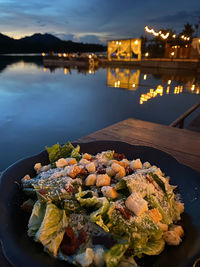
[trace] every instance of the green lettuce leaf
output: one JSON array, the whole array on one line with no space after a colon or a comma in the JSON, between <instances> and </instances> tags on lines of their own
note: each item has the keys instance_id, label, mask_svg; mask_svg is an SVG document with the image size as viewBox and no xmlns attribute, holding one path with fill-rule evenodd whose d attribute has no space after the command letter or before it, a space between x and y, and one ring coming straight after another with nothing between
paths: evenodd
<instances>
[{"instance_id":1,"label":"green lettuce leaf","mask_svg":"<svg viewBox=\"0 0 200 267\"><path fill-rule=\"evenodd\" d=\"M79 152L80 152L80 146L78 145L72 150L71 155L71 157L76 158L78 161L81 157L81 156Z\"/></svg>"},{"instance_id":2,"label":"green lettuce leaf","mask_svg":"<svg viewBox=\"0 0 200 267\"><path fill-rule=\"evenodd\" d=\"M65 158L70 157L73 150L75 149L73 145L69 142L67 142L67 143L61 146L60 144L54 144L54 145L50 147L46 147L47 153L48 151L50 163L52 163L56 161L60 158ZM73 154L77 154L78 148L77 147Z\"/></svg>"},{"instance_id":3,"label":"green lettuce leaf","mask_svg":"<svg viewBox=\"0 0 200 267\"><path fill-rule=\"evenodd\" d=\"M55 256L56 256L59 247L64 235L64 230L68 223L67 220L66 215L64 210L61 210L56 207L56 205L49 203L46 208L45 215L41 225L38 231L36 232L35 237L35 241L37 241L41 242L46 249Z\"/></svg>"},{"instance_id":4,"label":"green lettuce leaf","mask_svg":"<svg viewBox=\"0 0 200 267\"><path fill-rule=\"evenodd\" d=\"M103 152L103 156L108 160L112 160L113 158L113 154L114 156L115 151L108 150L108 151Z\"/></svg>"},{"instance_id":5,"label":"green lettuce leaf","mask_svg":"<svg viewBox=\"0 0 200 267\"><path fill-rule=\"evenodd\" d=\"M172 223L173 221L170 215L171 214L169 214L165 211L164 210L160 203L158 201L155 196L151 195L147 196L147 198L148 202L152 208L157 208L161 214L162 216L162 221L167 224L168 224L168 225ZM166 203L168 203L167 200L166 198Z\"/></svg>"},{"instance_id":6,"label":"green lettuce leaf","mask_svg":"<svg viewBox=\"0 0 200 267\"><path fill-rule=\"evenodd\" d=\"M104 197L100 197L100 198L93 195L92 197L84 198L85 196L90 195L89 193L93 194L93 192L88 190L86 191L82 191L80 187L79 189L79 193L76 194L76 198L79 202L81 206L85 208L87 212L87 208L89 208L93 207L95 210L90 215L90 219L93 223L94 222L104 229L107 232L109 232L109 229L105 224L103 220L102 215L106 214L107 211L109 207L109 203L107 199Z\"/></svg>"},{"instance_id":7,"label":"green lettuce leaf","mask_svg":"<svg viewBox=\"0 0 200 267\"><path fill-rule=\"evenodd\" d=\"M68 215L68 213L76 212L80 210L80 203L79 205L78 201L74 200L70 200L66 199L64 201L64 209Z\"/></svg>"},{"instance_id":8,"label":"green lettuce leaf","mask_svg":"<svg viewBox=\"0 0 200 267\"><path fill-rule=\"evenodd\" d=\"M109 229L105 224L102 218L102 214L103 216L107 211L109 207L109 203L107 199L104 197L100 198L97 199L101 202L100 203L101 207L97 210L91 213L90 218L92 222L94 222L104 229L107 232L109 232Z\"/></svg>"},{"instance_id":9,"label":"green lettuce leaf","mask_svg":"<svg viewBox=\"0 0 200 267\"><path fill-rule=\"evenodd\" d=\"M158 255L164 250L165 244L165 242L162 238L158 240L151 240L151 239L147 242L145 246L141 246L139 249L139 247L134 249L134 255L132 256L137 256L142 254L151 255Z\"/></svg>"},{"instance_id":10,"label":"green lettuce leaf","mask_svg":"<svg viewBox=\"0 0 200 267\"><path fill-rule=\"evenodd\" d=\"M163 191L166 195L167 194L164 182L158 177L158 175L151 173L149 173L154 180L159 186Z\"/></svg>"},{"instance_id":11,"label":"green lettuce leaf","mask_svg":"<svg viewBox=\"0 0 200 267\"><path fill-rule=\"evenodd\" d=\"M35 236L36 233L40 227L42 222L45 215L46 205L44 203L40 203L38 200L34 205L31 216L30 217L28 224L28 235L31 236Z\"/></svg>"},{"instance_id":12,"label":"green lettuce leaf","mask_svg":"<svg viewBox=\"0 0 200 267\"><path fill-rule=\"evenodd\" d=\"M122 258L124 254L128 248L129 247L129 243L126 243L122 244L117 244L112 247L108 252L104 253L104 257L106 264L107 267L113 267L117 266L120 261Z\"/></svg>"}]
</instances>

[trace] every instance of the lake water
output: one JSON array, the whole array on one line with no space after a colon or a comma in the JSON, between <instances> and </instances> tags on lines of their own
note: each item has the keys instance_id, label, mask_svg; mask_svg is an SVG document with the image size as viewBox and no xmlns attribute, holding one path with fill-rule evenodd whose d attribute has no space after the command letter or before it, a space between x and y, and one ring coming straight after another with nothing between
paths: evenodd
<instances>
[{"instance_id":1,"label":"lake water","mask_svg":"<svg viewBox=\"0 0 200 267\"><path fill-rule=\"evenodd\" d=\"M0 164L0 170L2 170L17 160L22 158L39 152L47 145L49 146L57 142L61 143L71 140L71 141L112 124L130 117L134 118L168 125L189 108L200 100L199 89L200 82L197 75L167 70L139 70L135 69L103 68L96 70L91 69L89 70L54 68L49 69L44 67L41 58L37 57L0 57L0 147L1 151ZM195 116L195 112L187 121L187 123Z\"/></svg>"}]
</instances>

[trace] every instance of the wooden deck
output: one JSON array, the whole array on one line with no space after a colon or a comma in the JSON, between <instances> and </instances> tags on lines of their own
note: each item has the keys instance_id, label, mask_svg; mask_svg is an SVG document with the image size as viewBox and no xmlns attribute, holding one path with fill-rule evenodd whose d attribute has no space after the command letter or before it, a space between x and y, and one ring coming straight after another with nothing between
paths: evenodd
<instances>
[{"instance_id":1,"label":"wooden deck","mask_svg":"<svg viewBox=\"0 0 200 267\"><path fill-rule=\"evenodd\" d=\"M126 142L135 145L140 145L153 147L164 151L170 154L174 157L181 163L190 167L200 172L200 133L191 131L185 129L181 129L167 126L150 122L138 120L130 118L110 126L106 128L76 140L78 142L85 142L99 140L118 140Z\"/></svg>"}]
</instances>

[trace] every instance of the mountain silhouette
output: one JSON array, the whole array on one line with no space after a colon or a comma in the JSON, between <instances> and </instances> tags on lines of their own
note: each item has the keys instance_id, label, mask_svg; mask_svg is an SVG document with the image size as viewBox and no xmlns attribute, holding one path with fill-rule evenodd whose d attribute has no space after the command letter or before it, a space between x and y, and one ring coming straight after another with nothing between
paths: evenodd
<instances>
[{"instance_id":1,"label":"mountain silhouette","mask_svg":"<svg viewBox=\"0 0 200 267\"><path fill-rule=\"evenodd\" d=\"M98 44L79 43L77 42L69 41L65 41L58 38L53 35L47 33L43 34L39 33L36 33L31 36L27 36L23 38L19 39L14 39L1 33L0 34L0 54L11 53L40 53L44 52L47 53L51 51L56 52L98 52L106 51L106 47L102 45Z\"/></svg>"}]
</instances>

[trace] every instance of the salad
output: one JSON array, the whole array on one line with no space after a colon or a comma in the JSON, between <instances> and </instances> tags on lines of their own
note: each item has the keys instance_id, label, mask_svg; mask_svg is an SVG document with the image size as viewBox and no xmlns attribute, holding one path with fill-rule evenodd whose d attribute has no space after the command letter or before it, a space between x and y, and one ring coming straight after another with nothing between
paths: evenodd
<instances>
[{"instance_id":1,"label":"salad","mask_svg":"<svg viewBox=\"0 0 200 267\"><path fill-rule=\"evenodd\" d=\"M147 162L142 163L140 159L129 160L123 155L110 150L93 155L86 153L80 155L80 146L75 147L68 141L65 145L56 144L51 147L46 147L49 157L50 164L42 166L40 162L36 163L34 167L36 174L34 178L27 174L21 180L23 190L30 198L21 205L23 209L31 213L28 225L28 236L41 243L47 253L54 257L83 267L92 266L137 266L137 259L145 255L159 255L164 249L166 244L174 246L179 245L184 234L183 228L177 222L181 219L180 215L184 210L184 205L180 199L180 195L175 194L176 186L170 185L168 177L158 167Z\"/></svg>"}]
</instances>

